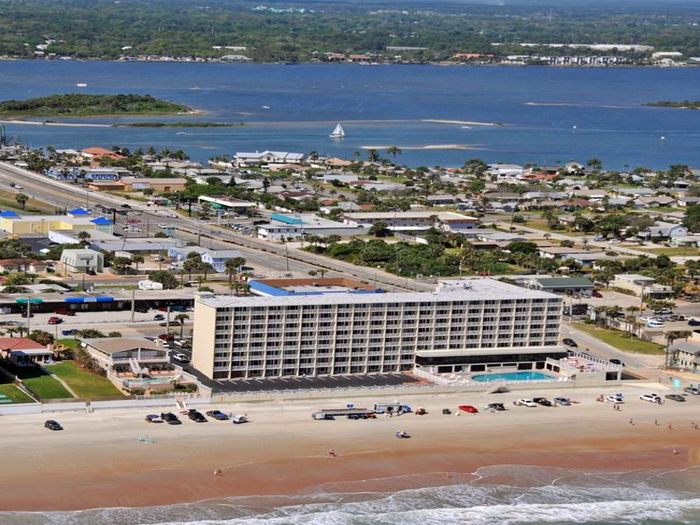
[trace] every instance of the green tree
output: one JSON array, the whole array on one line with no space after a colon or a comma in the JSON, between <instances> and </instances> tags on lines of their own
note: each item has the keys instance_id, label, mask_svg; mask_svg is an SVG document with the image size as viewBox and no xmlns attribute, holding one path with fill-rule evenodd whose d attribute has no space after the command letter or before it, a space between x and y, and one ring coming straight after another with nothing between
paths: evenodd
<instances>
[{"instance_id":1,"label":"green tree","mask_svg":"<svg viewBox=\"0 0 700 525\"><path fill-rule=\"evenodd\" d=\"M180 338L182 339L184 335L184 331L185 321L189 320L190 316L184 313L178 313L174 318L174 320L178 322L180 326Z\"/></svg>"},{"instance_id":2,"label":"green tree","mask_svg":"<svg viewBox=\"0 0 700 525\"><path fill-rule=\"evenodd\" d=\"M179 285L177 278L169 271L160 270L153 272L149 275L150 280L157 282L162 284L164 289L176 289Z\"/></svg>"},{"instance_id":3,"label":"green tree","mask_svg":"<svg viewBox=\"0 0 700 525\"><path fill-rule=\"evenodd\" d=\"M242 257L233 257L235 258L228 259L225 263L225 271L228 276L228 285L231 289L233 277L239 272L241 267L246 264L246 259Z\"/></svg>"},{"instance_id":4,"label":"green tree","mask_svg":"<svg viewBox=\"0 0 700 525\"><path fill-rule=\"evenodd\" d=\"M400 155L402 152L402 150L396 146L391 146L387 149L387 153L392 156L392 157L395 161L397 155Z\"/></svg>"},{"instance_id":5,"label":"green tree","mask_svg":"<svg viewBox=\"0 0 700 525\"><path fill-rule=\"evenodd\" d=\"M393 235L392 231L388 228L387 224L383 222L378 222L373 224L370 228L368 232L369 234L379 238L388 237Z\"/></svg>"},{"instance_id":6,"label":"green tree","mask_svg":"<svg viewBox=\"0 0 700 525\"><path fill-rule=\"evenodd\" d=\"M15 196L15 199L21 209L24 210L29 199L29 196L23 193L20 193Z\"/></svg>"}]
</instances>

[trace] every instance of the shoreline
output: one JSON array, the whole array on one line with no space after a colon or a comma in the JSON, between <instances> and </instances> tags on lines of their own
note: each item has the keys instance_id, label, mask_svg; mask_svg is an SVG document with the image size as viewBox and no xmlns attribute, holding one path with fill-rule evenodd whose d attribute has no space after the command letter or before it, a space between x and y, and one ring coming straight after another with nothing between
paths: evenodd
<instances>
[{"instance_id":1,"label":"shoreline","mask_svg":"<svg viewBox=\"0 0 700 525\"><path fill-rule=\"evenodd\" d=\"M396 418L380 417L375 420L312 421L310 413L322 405L344 404L338 400L296 401L239 404L218 407L234 413L247 413L253 422L242 425L213 421L195 425L184 416L182 426L150 425L142 420L147 410L117 409L88 413L6 416L0 422L4 428L0 441L5 454L0 505L2 511L43 511L166 505L240 496L303 496L324 491L343 492L392 491L432 485L443 485L468 478L480 468L498 465L519 465L610 472L642 470L678 470L700 465L700 432L690 425L700 399L654 407L636 398L651 387L624 387L631 398L621 413L594 401L597 390L569 392L581 403L571 407L537 408L512 407L505 413L452 416L441 415L441 407L454 407L466 398L478 407L495 398L482 394L438 394L401 400L428 409L426 417L409 414ZM40 427L49 416L59 420L67 430L52 433ZM397 429L406 429L413 437L402 441L393 436ZM329 449L335 449L338 458L328 458ZM690 490L700 492L700 478ZM212 475L220 467L223 476Z\"/></svg>"},{"instance_id":2,"label":"shoreline","mask_svg":"<svg viewBox=\"0 0 700 525\"><path fill-rule=\"evenodd\" d=\"M49 59L40 57L36 58L29 58L25 56L14 57L10 56L1 56L0 62L27 61L50 62L98 62L121 63L144 63L167 64L175 63L196 64L219 64L239 66L271 65L288 66L304 65L355 66L368 67L391 66L428 66L451 67L511 67L515 68L530 67L565 69L628 69L632 68L655 69L690 69L700 67L700 64L678 64L674 65L634 64L594 65L560 65L538 64L502 63L456 63L447 61L412 63L392 62L370 63L342 62L324 62L304 61L291 63L283 62L239 62L216 59L186 60L131 59L127 60L101 58L97 57L83 58L68 57L64 58Z\"/></svg>"}]
</instances>

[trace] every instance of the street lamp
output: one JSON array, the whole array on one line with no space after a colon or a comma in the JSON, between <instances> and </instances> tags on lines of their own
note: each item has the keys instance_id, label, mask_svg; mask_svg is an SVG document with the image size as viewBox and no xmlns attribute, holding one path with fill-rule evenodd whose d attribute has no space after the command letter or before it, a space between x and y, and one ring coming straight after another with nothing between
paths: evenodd
<instances>
[{"instance_id":1,"label":"street lamp","mask_svg":"<svg viewBox=\"0 0 700 525\"><path fill-rule=\"evenodd\" d=\"M31 304L42 304L44 299L38 298L17 298L15 303L22 305L26 304L27 310L26 309L27 317L27 335L29 335L31 322L30 323L31 315Z\"/></svg>"}]
</instances>

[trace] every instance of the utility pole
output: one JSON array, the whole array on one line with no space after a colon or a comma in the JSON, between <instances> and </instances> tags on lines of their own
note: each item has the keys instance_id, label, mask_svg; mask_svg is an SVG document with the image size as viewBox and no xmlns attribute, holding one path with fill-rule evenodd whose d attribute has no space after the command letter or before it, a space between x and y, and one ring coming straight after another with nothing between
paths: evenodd
<instances>
[{"instance_id":1,"label":"utility pole","mask_svg":"<svg viewBox=\"0 0 700 525\"><path fill-rule=\"evenodd\" d=\"M130 316L131 322L134 322L135 318L135 289L132 289L131 294L131 303Z\"/></svg>"},{"instance_id":2,"label":"utility pole","mask_svg":"<svg viewBox=\"0 0 700 525\"><path fill-rule=\"evenodd\" d=\"M167 307L166 316L166 334L169 334L170 322L170 306Z\"/></svg>"},{"instance_id":3,"label":"utility pole","mask_svg":"<svg viewBox=\"0 0 700 525\"><path fill-rule=\"evenodd\" d=\"M286 271L288 274L290 270L289 265L289 261L288 246L285 242L285 261Z\"/></svg>"},{"instance_id":4,"label":"utility pole","mask_svg":"<svg viewBox=\"0 0 700 525\"><path fill-rule=\"evenodd\" d=\"M28 297L27 300L27 336L29 335L30 331L31 308L31 301Z\"/></svg>"}]
</instances>

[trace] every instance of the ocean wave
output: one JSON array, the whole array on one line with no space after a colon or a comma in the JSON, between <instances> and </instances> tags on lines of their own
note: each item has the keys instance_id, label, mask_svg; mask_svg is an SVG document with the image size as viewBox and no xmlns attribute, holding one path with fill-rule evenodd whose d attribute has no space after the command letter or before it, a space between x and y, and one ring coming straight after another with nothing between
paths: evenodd
<instances>
[{"instance_id":1,"label":"ocean wave","mask_svg":"<svg viewBox=\"0 0 700 525\"><path fill-rule=\"evenodd\" d=\"M344 492L317 492L294 496L237 497L158 507L97 509L74 512L0 512L0 523L6 525L263 525L428 525L627 524L657 523L667 525L700 523L700 493L697 489L698 468L664 472L640 471L590 473L560 469L503 465L483 469L463 478L454 477L455 484L406 489L394 492L363 491L361 484L346 487Z\"/></svg>"}]
</instances>

